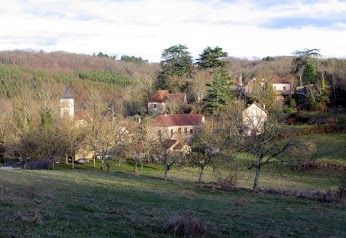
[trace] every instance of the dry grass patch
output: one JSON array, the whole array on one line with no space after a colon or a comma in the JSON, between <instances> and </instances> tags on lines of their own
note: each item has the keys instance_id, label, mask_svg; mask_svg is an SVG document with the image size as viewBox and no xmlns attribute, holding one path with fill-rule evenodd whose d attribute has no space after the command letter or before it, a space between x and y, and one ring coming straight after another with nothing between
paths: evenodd
<instances>
[{"instance_id":1,"label":"dry grass patch","mask_svg":"<svg viewBox=\"0 0 346 238\"><path fill-rule=\"evenodd\" d=\"M193 216L193 214L189 213L185 213L180 216L174 217L168 220L164 225L163 229L165 233L171 234L179 236L201 236L205 235L206 231L206 228L203 221L199 218Z\"/></svg>"}]
</instances>

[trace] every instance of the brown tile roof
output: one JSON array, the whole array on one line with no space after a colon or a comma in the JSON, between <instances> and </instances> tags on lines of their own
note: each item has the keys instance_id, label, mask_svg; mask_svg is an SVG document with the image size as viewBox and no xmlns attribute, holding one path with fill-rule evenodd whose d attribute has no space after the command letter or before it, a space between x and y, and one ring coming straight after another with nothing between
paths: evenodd
<instances>
[{"instance_id":1,"label":"brown tile roof","mask_svg":"<svg viewBox=\"0 0 346 238\"><path fill-rule=\"evenodd\" d=\"M201 124L204 120L204 116L201 114L164 114L166 115L161 115L157 117L156 118L153 122L153 126L161 127L180 126L196 126Z\"/></svg>"},{"instance_id":2,"label":"brown tile roof","mask_svg":"<svg viewBox=\"0 0 346 238\"><path fill-rule=\"evenodd\" d=\"M169 99L169 94L168 90L158 90L151 100L148 102L156 102L160 103L164 102Z\"/></svg>"},{"instance_id":3,"label":"brown tile roof","mask_svg":"<svg viewBox=\"0 0 346 238\"><path fill-rule=\"evenodd\" d=\"M165 102L168 100L179 101L183 103L184 101L185 103L186 94L184 93L179 93L171 94L167 91L169 90L158 90L155 95L151 98L149 102L155 102L160 103Z\"/></svg>"},{"instance_id":4,"label":"brown tile roof","mask_svg":"<svg viewBox=\"0 0 346 238\"><path fill-rule=\"evenodd\" d=\"M171 100L179 102L184 103L186 98L186 94L184 93L176 93L174 94L169 94L169 100Z\"/></svg>"},{"instance_id":5,"label":"brown tile roof","mask_svg":"<svg viewBox=\"0 0 346 238\"><path fill-rule=\"evenodd\" d=\"M282 79L279 75L275 75L271 78L270 82L273 84L290 84L290 82L287 82L289 81Z\"/></svg>"},{"instance_id":6,"label":"brown tile roof","mask_svg":"<svg viewBox=\"0 0 346 238\"><path fill-rule=\"evenodd\" d=\"M283 77L284 81L290 82L291 83L293 88L297 87L299 84L299 80L297 76L297 75L290 73L288 74Z\"/></svg>"}]
</instances>

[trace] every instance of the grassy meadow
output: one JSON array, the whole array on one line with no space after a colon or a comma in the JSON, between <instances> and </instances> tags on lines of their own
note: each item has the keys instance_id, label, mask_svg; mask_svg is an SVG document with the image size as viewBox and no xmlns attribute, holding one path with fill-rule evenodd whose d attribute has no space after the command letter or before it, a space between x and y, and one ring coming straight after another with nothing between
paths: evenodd
<instances>
[{"instance_id":1,"label":"grassy meadow","mask_svg":"<svg viewBox=\"0 0 346 238\"><path fill-rule=\"evenodd\" d=\"M166 182L155 177L144 175L135 176L129 173L80 170L31 171L27 170L0 171L0 211L2 219L0 226L0 237L169 237L174 235L165 233L163 228L166 223L182 215L187 214L201 221L205 226L205 232L204 237L346 237L346 229L344 222L346 211L346 205L342 203L327 203L281 196L250 192L246 190L225 191L213 189L195 183L187 182L183 180Z\"/></svg>"},{"instance_id":2,"label":"grassy meadow","mask_svg":"<svg viewBox=\"0 0 346 238\"><path fill-rule=\"evenodd\" d=\"M174 230L167 229L170 224L181 221L195 222L203 227L203 233L192 233L191 237L346 237L345 219L346 215L346 203L344 199L338 202L324 202L262 192L255 193L251 191L255 171L246 169L249 157L241 154L233 162L234 166L221 170L224 176L231 175L236 178L237 189L221 189L215 185L216 179L211 168L207 168L201 184L196 183L199 171L195 168L173 167L168 173L168 182L163 181L163 166L158 164L138 164L139 175L132 175L134 162L114 163L109 172L100 170L100 160L96 164L96 168L92 168L92 162L80 165L76 163L74 171L69 164L57 163L54 170L14 170L8 171L0 170L0 212L2 220L0 224L0 237L174 237ZM309 191L326 191L346 184L345 171L333 171L325 169L317 169L300 172L292 170L286 166L280 167L272 165L262 168L259 187L264 188ZM307 135L307 139L315 140L318 149L310 159L320 161L326 161L344 165L346 159L345 134Z\"/></svg>"}]
</instances>

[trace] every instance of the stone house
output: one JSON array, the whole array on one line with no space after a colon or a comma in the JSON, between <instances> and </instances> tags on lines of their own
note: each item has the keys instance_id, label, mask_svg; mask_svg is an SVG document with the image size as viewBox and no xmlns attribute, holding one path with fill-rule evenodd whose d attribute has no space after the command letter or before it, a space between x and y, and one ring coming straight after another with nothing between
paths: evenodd
<instances>
[{"instance_id":1,"label":"stone house","mask_svg":"<svg viewBox=\"0 0 346 238\"><path fill-rule=\"evenodd\" d=\"M165 113L169 106L174 107L178 107L180 108L183 104L187 104L187 98L185 93L177 93L171 94L166 90L158 90L154 96L149 100L148 105L148 114L151 115L157 115Z\"/></svg>"},{"instance_id":2,"label":"stone house","mask_svg":"<svg viewBox=\"0 0 346 238\"><path fill-rule=\"evenodd\" d=\"M294 89L298 86L298 80L295 74L288 74L283 77L281 77L278 75L273 75L273 76L269 81L273 88L275 95L277 99L282 99L294 93ZM250 95L256 93L256 91L259 87L263 87L267 81L266 79L259 79L253 78L244 86L244 90L246 95Z\"/></svg>"},{"instance_id":3,"label":"stone house","mask_svg":"<svg viewBox=\"0 0 346 238\"><path fill-rule=\"evenodd\" d=\"M158 136L162 136L163 139L171 141L172 143L171 149L183 148L186 149L185 144L182 144L182 141L190 141L193 136L196 129L201 124L205 122L205 117L201 114L166 114L157 116L155 120L151 123L152 129L152 135L157 137Z\"/></svg>"},{"instance_id":4,"label":"stone house","mask_svg":"<svg viewBox=\"0 0 346 238\"><path fill-rule=\"evenodd\" d=\"M274 75L270 80L271 85L272 84L275 95L277 100L281 100L294 93L294 89L296 88L298 84L298 80L296 76L292 74L289 74L284 77L283 78L278 75Z\"/></svg>"}]
</instances>

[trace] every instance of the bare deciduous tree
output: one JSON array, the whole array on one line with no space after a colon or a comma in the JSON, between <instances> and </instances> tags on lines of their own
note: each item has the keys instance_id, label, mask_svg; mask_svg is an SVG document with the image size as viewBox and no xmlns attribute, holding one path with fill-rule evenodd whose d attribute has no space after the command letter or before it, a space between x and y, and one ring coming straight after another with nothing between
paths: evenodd
<instances>
[{"instance_id":1,"label":"bare deciduous tree","mask_svg":"<svg viewBox=\"0 0 346 238\"><path fill-rule=\"evenodd\" d=\"M217 163L216 162L222 158L222 151L226 141L226 136L225 132L219 124L215 121L210 119L198 128L195 133L194 137L192 141L192 152L190 156L191 164L201 169L200 170L198 182L201 182L204 170L206 166L210 165L213 167L215 167Z\"/></svg>"},{"instance_id":2,"label":"bare deciduous tree","mask_svg":"<svg viewBox=\"0 0 346 238\"><path fill-rule=\"evenodd\" d=\"M254 162L250 164L248 168L250 169L255 168L255 176L253 185L253 189L257 190L259 186L259 182L260 174L262 167L268 164L277 162L278 161L284 162L292 159L297 156L302 156L306 153L300 153L303 151L310 151L315 148L310 143L293 138L284 139L280 138L279 130L279 126L275 120L269 120L265 125L265 126L261 134L254 133L249 136L237 136L238 141L236 145L239 151L247 153L254 158ZM289 152L290 156L286 156Z\"/></svg>"}]
</instances>

